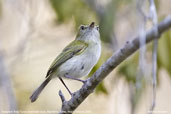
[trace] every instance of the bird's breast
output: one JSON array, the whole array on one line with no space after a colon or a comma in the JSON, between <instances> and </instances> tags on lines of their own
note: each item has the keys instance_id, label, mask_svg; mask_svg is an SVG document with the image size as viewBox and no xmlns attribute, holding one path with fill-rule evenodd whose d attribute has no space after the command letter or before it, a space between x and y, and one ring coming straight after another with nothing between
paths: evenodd
<instances>
[{"instance_id":1,"label":"bird's breast","mask_svg":"<svg viewBox=\"0 0 171 114\"><path fill-rule=\"evenodd\" d=\"M100 57L101 53L101 47L100 43L95 43L91 45L90 45L86 48L84 52L79 55L77 55L68 60L59 67L58 71L58 75L64 77L65 77L65 75L71 76L72 77L79 78L83 76L87 76L98 61Z\"/></svg>"}]
</instances>

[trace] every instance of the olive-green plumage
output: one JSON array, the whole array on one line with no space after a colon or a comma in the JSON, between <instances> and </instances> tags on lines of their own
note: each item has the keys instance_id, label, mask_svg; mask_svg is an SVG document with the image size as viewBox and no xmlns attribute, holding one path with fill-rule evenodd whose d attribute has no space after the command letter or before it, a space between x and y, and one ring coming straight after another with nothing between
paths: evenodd
<instances>
[{"instance_id":1,"label":"olive-green plumage","mask_svg":"<svg viewBox=\"0 0 171 114\"><path fill-rule=\"evenodd\" d=\"M30 98L31 102L34 102L38 97L41 92L44 88L50 81L52 79L55 77L58 77L64 85L70 94L72 94L71 93L64 83L62 79L62 77L78 80L81 81L77 78L88 75L88 74L97 62L99 59L101 52L101 46L100 39L99 28L93 24L95 23L93 22L88 26L81 26L74 41L72 41L69 45L65 47L61 53L57 56L50 66L50 67L46 75L46 79L45 80L33 93Z\"/></svg>"},{"instance_id":2,"label":"olive-green plumage","mask_svg":"<svg viewBox=\"0 0 171 114\"><path fill-rule=\"evenodd\" d=\"M56 71L59 66L66 61L76 55L77 55L82 52L87 48L88 44L82 41L77 40L72 42L65 48L64 48L60 55L56 57L56 58L51 65L47 73L46 78L49 76L53 76L49 74L51 74L55 71Z\"/></svg>"}]
</instances>

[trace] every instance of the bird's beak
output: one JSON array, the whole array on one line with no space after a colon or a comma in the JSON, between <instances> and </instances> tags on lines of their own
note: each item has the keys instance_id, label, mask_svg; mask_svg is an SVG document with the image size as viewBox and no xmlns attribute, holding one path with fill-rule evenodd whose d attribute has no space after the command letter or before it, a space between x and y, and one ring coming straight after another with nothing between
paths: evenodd
<instances>
[{"instance_id":1,"label":"bird's beak","mask_svg":"<svg viewBox=\"0 0 171 114\"><path fill-rule=\"evenodd\" d=\"M93 21L89 26L90 28L94 28L95 24Z\"/></svg>"}]
</instances>

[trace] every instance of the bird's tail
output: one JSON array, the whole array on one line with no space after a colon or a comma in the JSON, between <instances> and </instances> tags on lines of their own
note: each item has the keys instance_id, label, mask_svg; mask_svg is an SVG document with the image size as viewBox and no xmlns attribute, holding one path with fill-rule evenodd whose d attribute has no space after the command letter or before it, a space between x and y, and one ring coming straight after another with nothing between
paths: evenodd
<instances>
[{"instance_id":1,"label":"bird's tail","mask_svg":"<svg viewBox=\"0 0 171 114\"><path fill-rule=\"evenodd\" d=\"M36 89L30 97L31 102L37 101L36 100L41 92L44 88L49 82L51 79L49 76L47 79L46 77L46 80Z\"/></svg>"}]
</instances>

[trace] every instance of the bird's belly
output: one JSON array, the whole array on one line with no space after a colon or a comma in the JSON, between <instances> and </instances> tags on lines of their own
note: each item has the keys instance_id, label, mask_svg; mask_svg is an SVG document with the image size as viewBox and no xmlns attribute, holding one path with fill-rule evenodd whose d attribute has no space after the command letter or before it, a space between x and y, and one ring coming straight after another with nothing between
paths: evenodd
<instances>
[{"instance_id":1,"label":"bird's belly","mask_svg":"<svg viewBox=\"0 0 171 114\"><path fill-rule=\"evenodd\" d=\"M89 51L85 51L84 54L79 55L75 56L68 60L64 63L58 68L58 75L64 77L65 77L65 75L76 78L79 78L83 76L87 76L97 62L100 56L100 54L101 50L97 50L95 53L93 49L91 53L91 50L87 50ZM98 52L100 53L97 53Z\"/></svg>"},{"instance_id":2,"label":"bird's belly","mask_svg":"<svg viewBox=\"0 0 171 114\"><path fill-rule=\"evenodd\" d=\"M62 65L59 67L59 76L65 77L65 75L67 75L71 77L80 78L80 77L88 75L88 74L91 70L95 64L96 63L92 62L87 58L83 58L75 56L75 57L67 61Z\"/></svg>"}]
</instances>

